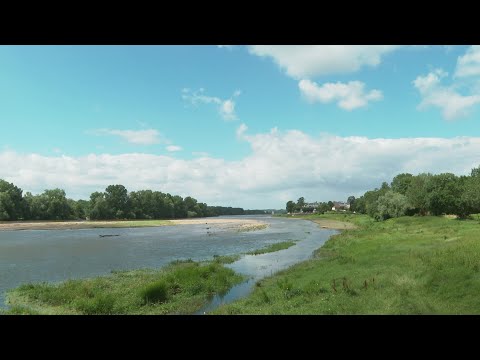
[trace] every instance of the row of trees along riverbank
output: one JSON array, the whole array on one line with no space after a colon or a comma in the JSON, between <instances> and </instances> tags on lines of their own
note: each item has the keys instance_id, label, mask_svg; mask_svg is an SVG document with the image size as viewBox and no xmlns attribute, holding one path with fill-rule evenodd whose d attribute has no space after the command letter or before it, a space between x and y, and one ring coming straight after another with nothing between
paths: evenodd
<instances>
[{"instance_id":1,"label":"row of trees along riverbank","mask_svg":"<svg viewBox=\"0 0 480 360\"><path fill-rule=\"evenodd\" d=\"M184 198L180 196L158 191L144 190L130 192L122 185L109 185L104 192L95 192L91 194L89 200L75 200L67 198L64 189L51 189L37 195L27 192L23 195L23 190L12 183L0 179L0 221L31 220L62 220L85 219L97 220L122 219L165 219L195 217L204 217L224 215L242 215L256 213L256 210L218 206L209 206L205 203L198 202L195 198L188 196Z\"/></svg>"},{"instance_id":2,"label":"row of trees along riverbank","mask_svg":"<svg viewBox=\"0 0 480 360\"><path fill-rule=\"evenodd\" d=\"M464 175L458 176L452 173L443 173L439 174L423 173L416 175L405 173L395 176L390 184L384 181L380 188L368 191L359 198L349 196L350 211L369 215L377 220L384 220L406 215L410 216L417 215L438 215L447 214L456 215L460 218L466 218L472 214L480 213L480 166L471 170L470 175ZM297 211L303 207L305 198L300 198L296 203L289 201L286 206L288 211ZM320 203L316 211L322 213L331 209L331 203Z\"/></svg>"}]
</instances>

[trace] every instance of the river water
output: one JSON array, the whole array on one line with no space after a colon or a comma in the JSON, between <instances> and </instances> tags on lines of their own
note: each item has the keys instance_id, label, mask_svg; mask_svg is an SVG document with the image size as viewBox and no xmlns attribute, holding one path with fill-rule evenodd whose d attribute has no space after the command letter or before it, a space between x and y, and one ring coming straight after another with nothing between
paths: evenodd
<instances>
[{"instance_id":1,"label":"river water","mask_svg":"<svg viewBox=\"0 0 480 360\"><path fill-rule=\"evenodd\" d=\"M249 276L249 280L233 288L223 297L216 297L200 313L208 311L223 303L229 302L247 294L251 289L255 281L310 257L313 251L321 246L336 231L320 229L314 222L266 216L242 216L258 219L269 224L267 229L248 232L240 232L224 229L217 225L208 224L208 218L204 219L207 224L136 228L118 228L108 229L0 231L0 307L5 307L4 301L5 291L27 282L58 282L68 279L89 277L108 274L113 270L129 270L141 268L156 268L178 259L206 260L218 255L245 253L278 242L290 240L299 240L295 246L278 252L253 256L245 256L234 263L227 265L236 271ZM219 218L236 218L231 215ZM119 235L104 237L100 235Z\"/></svg>"}]
</instances>

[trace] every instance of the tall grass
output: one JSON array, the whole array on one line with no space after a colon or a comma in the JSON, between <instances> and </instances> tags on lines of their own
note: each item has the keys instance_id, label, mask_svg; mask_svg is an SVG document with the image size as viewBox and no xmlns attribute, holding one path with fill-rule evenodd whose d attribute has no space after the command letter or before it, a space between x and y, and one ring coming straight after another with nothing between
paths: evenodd
<instances>
[{"instance_id":1,"label":"tall grass","mask_svg":"<svg viewBox=\"0 0 480 360\"><path fill-rule=\"evenodd\" d=\"M317 251L313 259L296 265L269 278L262 280L249 297L219 308L215 313L228 314L400 314L480 314L480 226L477 220L459 220L440 217L402 217L378 223L363 215L335 214L316 217L353 222L359 227L333 236Z\"/></svg>"},{"instance_id":2,"label":"tall grass","mask_svg":"<svg viewBox=\"0 0 480 360\"><path fill-rule=\"evenodd\" d=\"M296 241L291 240L287 240L289 241L280 242L272 244L263 248L259 249L249 252L245 253L248 255L257 255L267 253L274 252L282 250L287 249L296 244Z\"/></svg>"},{"instance_id":3,"label":"tall grass","mask_svg":"<svg viewBox=\"0 0 480 360\"><path fill-rule=\"evenodd\" d=\"M58 284L52 284L44 283L23 285L7 293L7 299L12 306L8 313L72 314L171 314L192 313L204 305L213 295L226 293L232 286L242 281L244 277L237 274L232 270L223 266L220 261L196 262L189 260L174 262L163 268L157 270L147 269L131 271L117 271L108 276L78 280L71 280Z\"/></svg>"}]
</instances>

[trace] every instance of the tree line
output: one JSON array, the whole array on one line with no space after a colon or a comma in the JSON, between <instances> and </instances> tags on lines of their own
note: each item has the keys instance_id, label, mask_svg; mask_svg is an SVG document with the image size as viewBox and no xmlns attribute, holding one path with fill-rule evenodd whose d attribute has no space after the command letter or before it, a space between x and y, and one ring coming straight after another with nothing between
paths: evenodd
<instances>
[{"instance_id":1,"label":"tree line","mask_svg":"<svg viewBox=\"0 0 480 360\"><path fill-rule=\"evenodd\" d=\"M23 190L12 183L0 179L0 221L31 220L67 220L80 219L103 220L126 219L166 219L196 217L206 217L224 215L242 215L257 211L237 208L218 206L209 206L205 203L198 202L195 198L188 196L184 198L178 195L149 190L144 190L128 192L124 185L109 185L104 192L95 192L91 194L89 200L75 200L67 198L64 190L58 188L47 190L37 195L27 192L23 195Z\"/></svg>"},{"instance_id":2,"label":"tree line","mask_svg":"<svg viewBox=\"0 0 480 360\"><path fill-rule=\"evenodd\" d=\"M358 199L351 195L346 202L350 205L350 211L366 214L380 221L405 215L410 216L440 215L445 214L456 215L463 220L472 214L480 213L480 166L471 170L470 174L458 176L452 173L443 173L439 174L423 173L416 175L408 173L401 173L394 177L391 183L383 182L380 187L366 192ZM300 197L296 203L292 201L287 202L286 206L287 212L298 212L301 208L305 212L314 210L306 208L304 198ZM332 209L333 201L319 203L316 213L323 213Z\"/></svg>"},{"instance_id":3,"label":"tree line","mask_svg":"<svg viewBox=\"0 0 480 360\"><path fill-rule=\"evenodd\" d=\"M443 173L439 174L423 173L416 175L405 173L395 176L390 184L383 182L381 187L368 191L362 196L353 202L351 210L369 215L378 220L384 220L405 215L436 215L449 214L456 215L460 218L466 218L471 214L480 213L480 166L471 170L470 175L457 176L452 173Z\"/></svg>"}]
</instances>

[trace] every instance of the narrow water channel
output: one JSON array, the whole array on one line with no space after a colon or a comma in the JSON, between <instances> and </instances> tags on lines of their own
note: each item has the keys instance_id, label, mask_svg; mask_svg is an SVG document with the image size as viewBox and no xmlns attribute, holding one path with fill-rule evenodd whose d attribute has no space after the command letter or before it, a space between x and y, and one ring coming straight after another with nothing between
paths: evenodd
<instances>
[{"instance_id":1,"label":"narrow water channel","mask_svg":"<svg viewBox=\"0 0 480 360\"><path fill-rule=\"evenodd\" d=\"M300 222L306 222L309 224L301 224L305 227L304 232L307 236L289 248L275 252L257 255L246 255L234 263L226 265L238 273L248 276L248 280L231 288L225 295L217 295L204 307L199 310L194 314L198 315L207 314L221 305L230 303L246 296L252 291L256 282L266 277L270 276L295 264L306 260L312 257L314 251L323 245L326 240L332 235L339 232L335 230L320 230L316 224L302 220L297 220Z\"/></svg>"}]
</instances>

